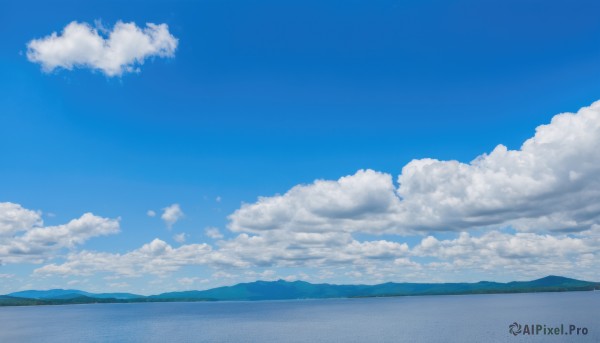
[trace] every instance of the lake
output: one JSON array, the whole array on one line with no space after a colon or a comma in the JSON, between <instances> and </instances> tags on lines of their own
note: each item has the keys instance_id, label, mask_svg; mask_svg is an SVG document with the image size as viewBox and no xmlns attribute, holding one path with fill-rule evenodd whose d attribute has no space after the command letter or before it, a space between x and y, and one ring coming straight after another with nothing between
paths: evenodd
<instances>
[{"instance_id":1,"label":"lake","mask_svg":"<svg viewBox=\"0 0 600 343\"><path fill-rule=\"evenodd\" d=\"M244 302L150 303L126 304L100 304L18 307L0 307L0 342L282 342L600 342L600 292L589 292L477 295L311 300ZM534 331L537 324L541 331L536 335L522 335L533 324ZM516 337L509 332L509 325L515 322L519 324L512 329L521 331ZM566 335L571 325L579 327L579 334ZM563 324L563 336L553 334ZM543 324L553 335L543 335Z\"/></svg>"}]
</instances>

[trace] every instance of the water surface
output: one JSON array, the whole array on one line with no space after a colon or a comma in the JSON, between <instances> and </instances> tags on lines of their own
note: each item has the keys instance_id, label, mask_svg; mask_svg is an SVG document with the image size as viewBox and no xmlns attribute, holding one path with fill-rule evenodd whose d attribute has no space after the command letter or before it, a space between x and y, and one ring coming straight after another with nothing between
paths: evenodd
<instances>
[{"instance_id":1,"label":"water surface","mask_svg":"<svg viewBox=\"0 0 600 343\"><path fill-rule=\"evenodd\" d=\"M149 303L129 304L97 304L0 308L0 342L312 342L600 342L600 292L570 292L566 293L550 293L408 297L244 302ZM588 335L570 336L514 336L509 333L509 326L512 322L553 326L574 324L588 329Z\"/></svg>"}]
</instances>

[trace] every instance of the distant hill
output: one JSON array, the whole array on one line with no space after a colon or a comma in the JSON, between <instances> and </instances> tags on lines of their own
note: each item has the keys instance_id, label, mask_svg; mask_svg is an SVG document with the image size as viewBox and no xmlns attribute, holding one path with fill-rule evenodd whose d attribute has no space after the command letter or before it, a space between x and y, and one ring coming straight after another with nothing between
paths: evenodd
<instances>
[{"instance_id":1,"label":"distant hill","mask_svg":"<svg viewBox=\"0 0 600 343\"><path fill-rule=\"evenodd\" d=\"M263 300L337 298L427 295L462 294L542 292L588 290L600 288L600 283L583 281L556 276L548 276L541 279L531 281L502 283L491 282L465 283L387 283L376 285L349 285L313 284L302 281L287 282L282 280L270 282L262 281L246 283L200 291L171 292L148 297L149 299L196 300Z\"/></svg>"},{"instance_id":2,"label":"distant hill","mask_svg":"<svg viewBox=\"0 0 600 343\"><path fill-rule=\"evenodd\" d=\"M287 282L282 280L274 281L258 281L210 289L202 291L189 291L164 293L147 297L129 293L105 293L97 294L76 290L55 289L44 291L37 291L33 290L16 292L0 297L0 306L66 304L79 303L165 302L174 301L220 301L243 300L250 301L263 300L308 299L404 296L427 295L474 294L545 292L581 291L600 290L600 283L577 280L558 276L548 276L543 278L531 281L518 281L503 283L483 281L475 283L387 283L375 285L350 285L314 284L302 281Z\"/></svg>"},{"instance_id":3,"label":"distant hill","mask_svg":"<svg viewBox=\"0 0 600 343\"><path fill-rule=\"evenodd\" d=\"M52 289L50 290L46 290L42 291L38 290L28 290L16 292L11 293L6 295L13 297L17 297L35 299L44 299L58 297L63 297L63 296L76 294L77 295L89 295L90 293L78 290L68 289L67 290L63 289Z\"/></svg>"},{"instance_id":4,"label":"distant hill","mask_svg":"<svg viewBox=\"0 0 600 343\"><path fill-rule=\"evenodd\" d=\"M34 299L70 299L83 296L92 298L105 299L113 298L116 299L126 299L143 298L143 296L129 293L100 293L96 294L74 289L53 289L44 291L34 290L30 290L15 292L6 295L13 297L16 297Z\"/></svg>"}]
</instances>

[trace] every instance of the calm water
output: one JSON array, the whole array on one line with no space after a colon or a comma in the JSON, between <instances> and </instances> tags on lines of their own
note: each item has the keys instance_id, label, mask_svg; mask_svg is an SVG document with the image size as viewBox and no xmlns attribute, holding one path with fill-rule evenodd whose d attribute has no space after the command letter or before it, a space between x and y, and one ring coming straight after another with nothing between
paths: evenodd
<instances>
[{"instance_id":1,"label":"calm water","mask_svg":"<svg viewBox=\"0 0 600 343\"><path fill-rule=\"evenodd\" d=\"M600 292L559 293L451 296L431 296L367 299L345 299L253 302L186 303L106 304L0 308L0 342L310 342L600 342ZM508 333L508 325L516 321L521 324L529 323L553 326L574 324L588 329L588 335L570 336L514 336Z\"/></svg>"}]
</instances>

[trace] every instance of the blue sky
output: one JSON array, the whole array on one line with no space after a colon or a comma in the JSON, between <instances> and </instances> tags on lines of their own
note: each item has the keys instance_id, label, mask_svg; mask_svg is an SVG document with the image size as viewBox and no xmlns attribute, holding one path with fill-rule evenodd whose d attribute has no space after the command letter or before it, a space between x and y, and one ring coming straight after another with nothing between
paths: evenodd
<instances>
[{"instance_id":1,"label":"blue sky","mask_svg":"<svg viewBox=\"0 0 600 343\"><path fill-rule=\"evenodd\" d=\"M580 261L599 261L593 234L581 233L595 230L597 210L589 209L583 219L579 214L561 214L561 221L548 213L519 214L498 220L499 213L520 212L495 203L476 225L457 224L458 219L442 217L438 223L414 222L396 213L380 228L368 207L389 188L380 175L390 175L393 187L399 188L397 177L414 158L467 163L501 144L513 151L560 112L575 112L600 98L600 24L595 16L600 5L594 1L13 1L0 5L0 24L4 35L0 55L0 201L20 206L18 211L38 211L41 222L0 241L0 275L4 275L0 293L23 288L76 287L147 293L173 289L200 288L260 278L306 279L315 282L509 280L543 276L547 271L581 278L594 276ZM82 65L71 69L42 70L41 65L28 58L28 43L58 33L74 20L111 31L119 21L145 27L146 23L166 24L177 45L170 58L150 55L135 66L140 71L116 75ZM549 238L568 245L565 250L585 246L574 255L556 257L555 260L509 252L521 264L524 258L538 267L531 272L511 271L507 264L464 269L454 256L417 252L427 236L446 241L460 240L461 231L472 238L502 233L502 238L528 236L537 248L544 245L535 243ZM14 238L36 228L54 227L78 218L89 211L99 218L118 219L118 233L90 235L90 238L40 254L33 249L13 250ZM215 262L216 257L176 264L171 270L115 272L131 261L122 256L157 239L172 248L207 244L214 253L222 250L229 262ZM322 190L312 182L355 175L359 170L374 170L361 181L381 188L342 189L339 197L322 196L331 189ZM302 196L287 196L274 214L259 196L276 201L296 185L309 185L304 193L308 199L323 199L323 208L341 206L331 213L312 212ZM286 257L298 244L304 249L306 235L331 235L312 254L321 256L318 262L305 263L297 256L287 261ZM82 252L116 254L110 267L77 267ZM365 253L366 260L318 255L355 240L362 252L347 252L350 257ZM271 254L259 249L239 254L254 243L244 242L240 236L268 238L266 246L282 246ZM169 228L160 217L164 209L177 203L184 215ZM535 188L512 202L531 200L564 189L559 183L541 191ZM365 209L336 203L348 191L349 200L367 193ZM595 161L597 154L573 153L564 162ZM42 273L44 265L69 266L69 271ZM383 250L375 258L365 251L368 241ZM488 189L489 194L520 188L517 184ZM209 238L205 228L216 227L223 238ZM594 177L583 178L584 186L595 191ZM588 169L572 168L574 175L595 175ZM417 187L403 193L402 199L418 194ZM422 182L434 185L441 179L425 177ZM185 234L185 243L174 240L176 234ZM15 255L38 254L27 261ZM544 219L544 225L529 222ZM584 199L595 200L595 193Z\"/></svg>"}]
</instances>

